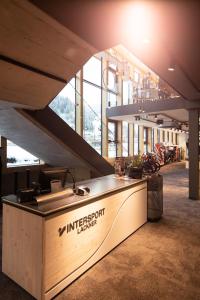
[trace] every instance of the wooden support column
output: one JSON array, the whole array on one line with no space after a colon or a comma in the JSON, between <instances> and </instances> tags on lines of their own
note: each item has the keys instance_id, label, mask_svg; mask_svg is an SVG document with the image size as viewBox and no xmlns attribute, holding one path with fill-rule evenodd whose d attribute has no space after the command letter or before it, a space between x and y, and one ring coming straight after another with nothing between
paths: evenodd
<instances>
[{"instance_id":1,"label":"wooden support column","mask_svg":"<svg viewBox=\"0 0 200 300\"><path fill-rule=\"evenodd\" d=\"M122 122L120 121L118 121L117 128L117 138L118 142L117 147L117 156L122 156ZM122 104L122 80L121 76L118 76L118 87L117 102L117 106L121 106Z\"/></svg>"},{"instance_id":2,"label":"wooden support column","mask_svg":"<svg viewBox=\"0 0 200 300\"><path fill-rule=\"evenodd\" d=\"M172 131L169 131L169 145L172 145L173 143L173 135Z\"/></svg>"},{"instance_id":3,"label":"wooden support column","mask_svg":"<svg viewBox=\"0 0 200 300\"><path fill-rule=\"evenodd\" d=\"M107 94L108 76L108 72L107 74L108 66L108 61L106 60L102 60L102 72L103 76L102 89L102 156L104 157L108 157L108 121L106 116L107 100Z\"/></svg>"},{"instance_id":4,"label":"wooden support column","mask_svg":"<svg viewBox=\"0 0 200 300\"><path fill-rule=\"evenodd\" d=\"M199 196L199 111L197 110L189 110L189 198L195 200L196 200L200 199Z\"/></svg>"},{"instance_id":5,"label":"wooden support column","mask_svg":"<svg viewBox=\"0 0 200 300\"><path fill-rule=\"evenodd\" d=\"M118 157L122 156L122 122L118 121L117 124L117 142L118 140L117 147L117 155Z\"/></svg>"},{"instance_id":6,"label":"wooden support column","mask_svg":"<svg viewBox=\"0 0 200 300\"><path fill-rule=\"evenodd\" d=\"M164 133L165 139L164 139L167 144L168 144L168 130L164 130Z\"/></svg>"},{"instance_id":7,"label":"wooden support column","mask_svg":"<svg viewBox=\"0 0 200 300\"><path fill-rule=\"evenodd\" d=\"M76 131L79 135L83 136L83 85L82 74L82 70L78 72L76 76Z\"/></svg>"},{"instance_id":8,"label":"wooden support column","mask_svg":"<svg viewBox=\"0 0 200 300\"><path fill-rule=\"evenodd\" d=\"M156 128L152 128L154 131L154 147L157 142L158 144L158 129Z\"/></svg>"},{"instance_id":9,"label":"wooden support column","mask_svg":"<svg viewBox=\"0 0 200 300\"><path fill-rule=\"evenodd\" d=\"M152 132L153 128L148 128L148 152L151 152L152 150Z\"/></svg>"},{"instance_id":10,"label":"wooden support column","mask_svg":"<svg viewBox=\"0 0 200 300\"><path fill-rule=\"evenodd\" d=\"M129 123L129 156L133 156L134 154L134 125L131 123Z\"/></svg>"},{"instance_id":11,"label":"wooden support column","mask_svg":"<svg viewBox=\"0 0 200 300\"><path fill-rule=\"evenodd\" d=\"M177 133L173 132L173 144L176 145L176 134Z\"/></svg>"},{"instance_id":12,"label":"wooden support column","mask_svg":"<svg viewBox=\"0 0 200 300\"><path fill-rule=\"evenodd\" d=\"M141 125L139 125L139 153L141 156L144 152L144 127Z\"/></svg>"}]
</instances>

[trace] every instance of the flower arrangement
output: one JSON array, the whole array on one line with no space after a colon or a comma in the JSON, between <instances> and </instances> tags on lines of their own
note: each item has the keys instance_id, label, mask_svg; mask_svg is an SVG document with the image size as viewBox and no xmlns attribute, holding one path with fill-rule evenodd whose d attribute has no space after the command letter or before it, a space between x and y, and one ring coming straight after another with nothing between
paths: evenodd
<instances>
[{"instance_id":1,"label":"flower arrangement","mask_svg":"<svg viewBox=\"0 0 200 300\"><path fill-rule=\"evenodd\" d=\"M142 160L140 155L139 155L135 157L133 157L135 158L131 160L127 167L128 171L128 173L129 177L137 179L141 179L142 178L143 170L142 164Z\"/></svg>"}]
</instances>

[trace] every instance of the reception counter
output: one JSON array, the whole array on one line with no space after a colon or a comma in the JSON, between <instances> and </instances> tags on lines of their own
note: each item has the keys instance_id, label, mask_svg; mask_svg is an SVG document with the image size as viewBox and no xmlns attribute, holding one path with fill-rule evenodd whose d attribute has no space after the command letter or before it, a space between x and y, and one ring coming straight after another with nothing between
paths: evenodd
<instances>
[{"instance_id":1,"label":"reception counter","mask_svg":"<svg viewBox=\"0 0 200 300\"><path fill-rule=\"evenodd\" d=\"M50 299L58 293L89 268L125 239L145 223L147 222L147 188L145 179L139 179L117 178L113 175L110 175L82 182L90 188L90 193L85 196L79 196L72 194L71 189L67 190L65 197L58 196L57 199L41 202L18 203L16 196L12 195L3 198L3 240L2 271L26 290L37 299Z\"/></svg>"}]
</instances>

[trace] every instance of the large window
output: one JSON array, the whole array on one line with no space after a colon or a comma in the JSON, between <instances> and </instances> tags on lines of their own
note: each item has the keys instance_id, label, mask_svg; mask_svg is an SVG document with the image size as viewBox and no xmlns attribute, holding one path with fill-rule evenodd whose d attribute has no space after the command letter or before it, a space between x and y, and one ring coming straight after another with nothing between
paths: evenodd
<instances>
[{"instance_id":1,"label":"large window","mask_svg":"<svg viewBox=\"0 0 200 300\"><path fill-rule=\"evenodd\" d=\"M123 121L122 124L122 156L126 157L127 156L129 155L129 150L128 152L129 146L129 129L128 122Z\"/></svg>"},{"instance_id":2,"label":"large window","mask_svg":"<svg viewBox=\"0 0 200 300\"><path fill-rule=\"evenodd\" d=\"M108 89L114 92L117 92L117 78L116 71L114 69L110 68L108 68Z\"/></svg>"},{"instance_id":3,"label":"large window","mask_svg":"<svg viewBox=\"0 0 200 300\"><path fill-rule=\"evenodd\" d=\"M101 106L101 83L102 73L101 68L102 64L100 59L93 57L88 60L88 61L83 68L83 137L97 152L101 154L101 145L102 141L101 134L102 130L101 125L102 127Z\"/></svg>"},{"instance_id":4,"label":"large window","mask_svg":"<svg viewBox=\"0 0 200 300\"><path fill-rule=\"evenodd\" d=\"M31 165L35 165L42 164L45 163L27 151L20 147L15 144L9 140L7 140L7 166L10 167L14 166Z\"/></svg>"},{"instance_id":5,"label":"large window","mask_svg":"<svg viewBox=\"0 0 200 300\"><path fill-rule=\"evenodd\" d=\"M134 124L134 155L138 155L139 153L139 128L138 124Z\"/></svg>"},{"instance_id":6,"label":"large window","mask_svg":"<svg viewBox=\"0 0 200 300\"><path fill-rule=\"evenodd\" d=\"M75 111L76 103L75 82L75 78L73 78L62 90L49 105L52 110L70 126L74 129L75 129Z\"/></svg>"},{"instance_id":7,"label":"large window","mask_svg":"<svg viewBox=\"0 0 200 300\"><path fill-rule=\"evenodd\" d=\"M124 81L123 79L123 105L126 105L132 102L132 92L133 94L132 87L132 82L129 80Z\"/></svg>"},{"instance_id":8,"label":"large window","mask_svg":"<svg viewBox=\"0 0 200 300\"><path fill-rule=\"evenodd\" d=\"M117 95L116 94L112 92L108 92L107 96L108 94L108 101L107 105L108 107L112 107L117 106Z\"/></svg>"},{"instance_id":9,"label":"large window","mask_svg":"<svg viewBox=\"0 0 200 300\"><path fill-rule=\"evenodd\" d=\"M101 154L101 88L99 88L89 83L85 82L83 84L83 117L84 115L83 122L83 136L86 141L98 152Z\"/></svg>"},{"instance_id":10,"label":"large window","mask_svg":"<svg viewBox=\"0 0 200 300\"><path fill-rule=\"evenodd\" d=\"M117 136L117 123L113 122L108 122L108 157L116 157L117 155L117 142L116 144Z\"/></svg>"},{"instance_id":11,"label":"large window","mask_svg":"<svg viewBox=\"0 0 200 300\"><path fill-rule=\"evenodd\" d=\"M101 86L101 60L97 58L93 57L91 58L90 58L84 66L83 69L83 79L88 81L99 86Z\"/></svg>"},{"instance_id":12,"label":"large window","mask_svg":"<svg viewBox=\"0 0 200 300\"><path fill-rule=\"evenodd\" d=\"M110 64L109 63L108 74L108 80L107 89L108 87L107 96L107 107L112 107L117 106L117 89L118 91L117 84L117 73L116 68L113 67L116 65Z\"/></svg>"}]
</instances>

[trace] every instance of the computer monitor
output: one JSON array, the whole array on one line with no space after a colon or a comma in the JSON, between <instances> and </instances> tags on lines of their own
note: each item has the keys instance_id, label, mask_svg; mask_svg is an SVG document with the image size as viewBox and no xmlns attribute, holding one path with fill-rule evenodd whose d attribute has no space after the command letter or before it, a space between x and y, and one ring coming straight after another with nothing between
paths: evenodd
<instances>
[{"instance_id":1,"label":"computer monitor","mask_svg":"<svg viewBox=\"0 0 200 300\"><path fill-rule=\"evenodd\" d=\"M53 168L45 169L41 170L39 176L39 183L42 191L43 190L51 191L51 186L50 182L53 180L58 179L56 180L61 180L62 185L66 184L65 183L66 178L68 171L68 169L66 168L60 168L56 167L58 168Z\"/></svg>"}]
</instances>

